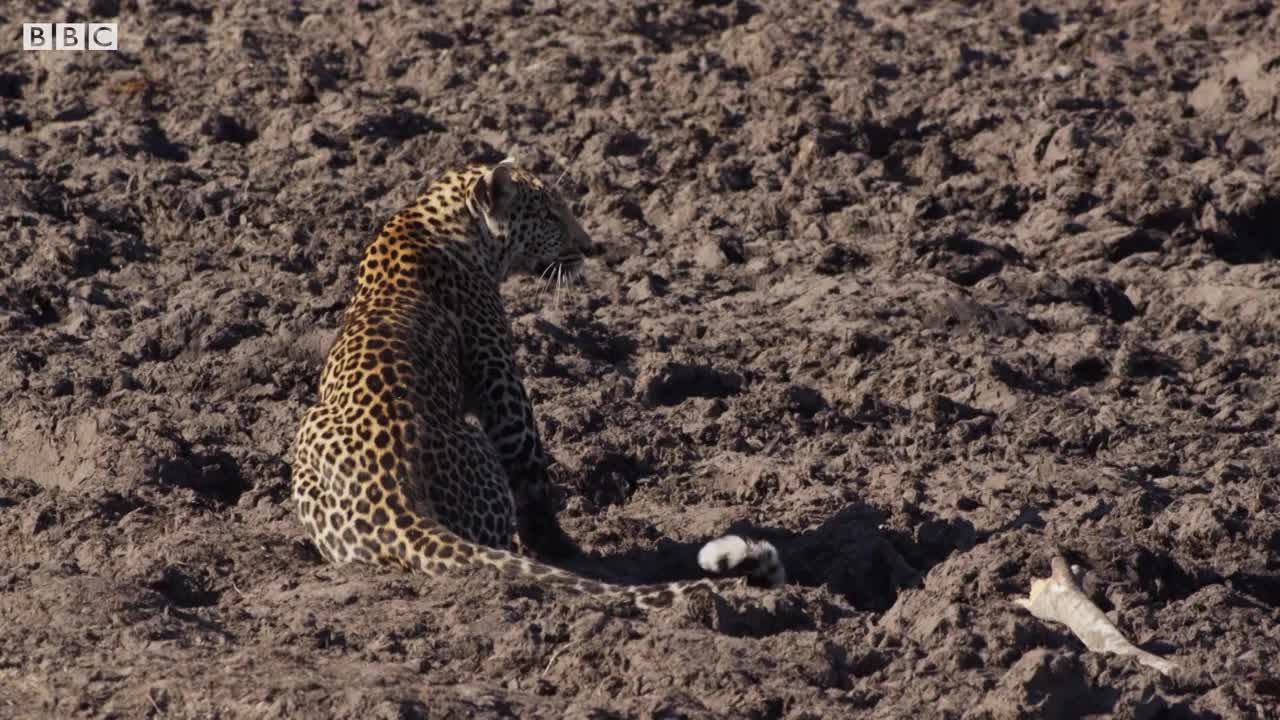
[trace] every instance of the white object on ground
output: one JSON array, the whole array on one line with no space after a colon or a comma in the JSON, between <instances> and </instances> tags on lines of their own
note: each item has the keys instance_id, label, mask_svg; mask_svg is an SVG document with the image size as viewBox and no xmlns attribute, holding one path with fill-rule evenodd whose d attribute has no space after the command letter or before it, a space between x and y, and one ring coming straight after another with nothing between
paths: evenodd
<instances>
[{"instance_id":1,"label":"white object on ground","mask_svg":"<svg viewBox=\"0 0 1280 720\"><path fill-rule=\"evenodd\" d=\"M775 547L769 542L748 540L736 535L726 535L706 543L700 550L698 556L699 567L710 573L723 574L742 565L747 560L753 561L754 565L749 569L752 576L767 583L771 587L779 587L785 583L786 574L779 555Z\"/></svg>"},{"instance_id":2,"label":"white object on ground","mask_svg":"<svg viewBox=\"0 0 1280 720\"><path fill-rule=\"evenodd\" d=\"M1051 562L1052 573L1049 578L1033 579L1028 599L1019 598L1015 601L1039 619L1065 624L1091 651L1133 656L1140 663L1167 675L1173 673L1178 667L1175 663L1141 649L1132 644L1097 606L1088 599L1081 590L1065 560L1060 556L1055 556Z\"/></svg>"}]
</instances>

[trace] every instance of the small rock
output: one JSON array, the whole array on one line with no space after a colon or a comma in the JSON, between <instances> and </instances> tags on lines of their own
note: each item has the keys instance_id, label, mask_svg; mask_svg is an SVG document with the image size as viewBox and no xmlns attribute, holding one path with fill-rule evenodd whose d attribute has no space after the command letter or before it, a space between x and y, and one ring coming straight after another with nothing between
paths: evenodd
<instances>
[{"instance_id":1,"label":"small rock","mask_svg":"<svg viewBox=\"0 0 1280 720\"><path fill-rule=\"evenodd\" d=\"M718 244L719 248L729 263L740 264L746 262L746 256L744 247L741 238L734 236L720 238Z\"/></svg>"},{"instance_id":2,"label":"small rock","mask_svg":"<svg viewBox=\"0 0 1280 720\"><path fill-rule=\"evenodd\" d=\"M694 256L695 262L701 267L711 270L719 269L727 265L727 259L717 243L712 240L708 240L699 244Z\"/></svg>"},{"instance_id":3,"label":"small rock","mask_svg":"<svg viewBox=\"0 0 1280 720\"><path fill-rule=\"evenodd\" d=\"M1084 153L1090 142L1088 135L1081 125L1073 122L1059 129L1052 135L1041 159L1042 166L1051 169L1074 162L1083 157Z\"/></svg>"}]
</instances>

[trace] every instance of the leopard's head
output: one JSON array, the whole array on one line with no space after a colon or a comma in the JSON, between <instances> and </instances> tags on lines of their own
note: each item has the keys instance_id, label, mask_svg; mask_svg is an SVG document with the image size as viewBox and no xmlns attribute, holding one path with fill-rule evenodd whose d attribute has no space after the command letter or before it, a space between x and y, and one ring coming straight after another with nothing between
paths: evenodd
<instances>
[{"instance_id":1,"label":"leopard's head","mask_svg":"<svg viewBox=\"0 0 1280 720\"><path fill-rule=\"evenodd\" d=\"M513 161L509 158L486 170L473 187L474 206L481 214L493 238L500 244L503 275L519 272L562 278L576 277L581 269L585 256L592 252L593 243L559 193L531 174L515 167Z\"/></svg>"}]
</instances>

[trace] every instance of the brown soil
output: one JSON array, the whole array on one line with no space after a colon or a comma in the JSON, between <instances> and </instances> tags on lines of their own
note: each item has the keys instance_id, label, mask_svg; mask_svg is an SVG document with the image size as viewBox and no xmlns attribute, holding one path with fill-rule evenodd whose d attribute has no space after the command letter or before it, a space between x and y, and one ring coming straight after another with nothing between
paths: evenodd
<instances>
[{"instance_id":1,"label":"brown soil","mask_svg":"<svg viewBox=\"0 0 1280 720\"><path fill-rule=\"evenodd\" d=\"M7 717L1078 717L1277 717L1280 712L1280 450L1276 445L1280 371L1280 10L1273 2L1051 3L1053 11L1006 0L965 11L960 3L669 3L509 2L484 11L457 0L266 3L87 0L68 10L0 9L8 39L23 20L117 19L121 53L0 53L0 700ZM556 305L530 278L506 287L521 360L559 471L565 526L587 551L577 570L633 581L689 576L697 543L729 529L767 536L782 550L793 580L783 591L700 596L648 615L474 572L438 579L323 565L304 540L288 499L290 442L351 285L356 258L381 223L445 167L507 153L564 187L606 253ZM1135 642L1182 664L1173 678L1097 653L1013 605L1057 548L1086 569L1085 589Z\"/></svg>"}]
</instances>

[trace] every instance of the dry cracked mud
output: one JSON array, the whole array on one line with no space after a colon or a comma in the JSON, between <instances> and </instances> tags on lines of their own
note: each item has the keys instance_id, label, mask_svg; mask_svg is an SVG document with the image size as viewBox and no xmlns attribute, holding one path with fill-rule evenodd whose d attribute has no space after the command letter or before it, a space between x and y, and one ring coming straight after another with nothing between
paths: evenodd
<instances>
[{"instance_id":1,"label":"dry cracked mud","mask_svg":"<svg viewBox=\"0 0 1280 720\"><path fill-rule=\"evenodd\" d=\"M0 715L8 717L680 717L1069 718L1092 712L1144 718L1280 718L1280 429L1280 8L1268 1L1123 3L757 2L627 3L296 0L288 3L95 0L2 4L0 12L0 546ZM785 590L696 597L648 615L474 572L437 579L323 564L304 540L288 499L290 442L349 292L358 255L380 224L444 168L511 154L563 187L605 254L588 262L586 284L549 297L529 278L505 287L521 360L556 467L564 525L586 551L573 568L631 582L690 576L698 542L732 529L772 539L791 569ZM1137 644L1183 667L1167 678L1126 659L1089 653L1061 627L1041 623L1014 605L1058 548L1087 571L1083 588ZM97 19L119 22L120 52L21 52L19 22Z\"/></svg>"}]
</instances>

